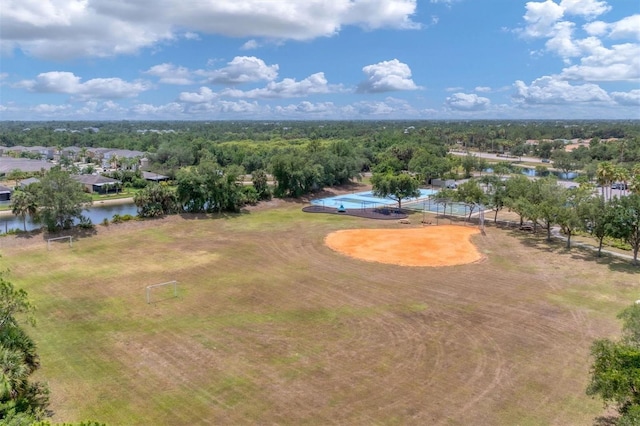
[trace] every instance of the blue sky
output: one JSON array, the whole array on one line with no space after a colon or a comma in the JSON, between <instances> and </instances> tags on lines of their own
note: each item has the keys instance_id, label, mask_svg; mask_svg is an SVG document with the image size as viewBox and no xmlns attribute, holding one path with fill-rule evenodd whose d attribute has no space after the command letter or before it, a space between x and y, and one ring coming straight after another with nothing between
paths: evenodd
<instances>
[{"instance_id":1,"label":"blue sky","mask_svg":"<svg viewBox=\"0 0 640 426\"><path fill-rule=\"evenodd\" d=\"M0 120L169 120L410 119L640 119L640 2L636 0L556 0L536 1L494 0L7 0L0 0Z\"/></svg>"}]
</instances>

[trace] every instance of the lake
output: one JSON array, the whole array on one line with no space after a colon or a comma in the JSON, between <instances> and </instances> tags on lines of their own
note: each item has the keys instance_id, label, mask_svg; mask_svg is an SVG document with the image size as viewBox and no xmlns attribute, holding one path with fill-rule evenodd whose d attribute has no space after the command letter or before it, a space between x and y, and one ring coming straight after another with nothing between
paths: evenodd
<instances>
[{"instance_id":1,"label":"lake","mask_svg":"<svg viewBox=\"0 0 640 426\"><path fill-rule=\"evenodd\" d=\"M130 215L135 216L138 214L136 205L132 203L125 203L127 204L106 205L96 204L92 205L89 209L84 211L82 214L91 219L91 222L95 225L102 223L104 219L111 220L114 215ZM23 222L21 218L13 215L8 215L6 216L0 216L0 234L2 234L13 229L23 230ZM26 230L33 230L38 229L43 226L40 224L34 224L27 215L26 224Z\"/></svg>"}]
</instances>

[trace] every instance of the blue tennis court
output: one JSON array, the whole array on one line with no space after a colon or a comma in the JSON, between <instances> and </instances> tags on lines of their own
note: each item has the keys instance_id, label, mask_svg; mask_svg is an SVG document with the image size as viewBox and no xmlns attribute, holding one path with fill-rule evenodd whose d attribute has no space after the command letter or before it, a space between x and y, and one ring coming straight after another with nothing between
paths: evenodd
<instances>
[{"instance_id":1,"label":"blue tennis court","mask_svg":"<svg viewBox=\"0 0 640 426\"><path fill-rule=\"evenodd\" d=\"M450 201L446 203L438 202L433 198L422 200L420 200L405 204L403 202L403 209L414 210L412 211L428 212L456 216L468 216L471 210L467 204L463 203ZM485 210L485 207L480 205L474 208L473 212L477 213L481 210Z\"/></svg>"},{"instance_id":2,"label":"blue tennis court","mask_svg":"<svg viewBox=\"0 0 640 426\"><path fill-rule=\"evenodd\" d=\"M313 200L312 199L311 204L325 207L351 209L365 209L389 206L397 206L397 201L390 198L375 197L371 191L362 192L347 194L331 197ZM420 189L420 196L416 198L402 199L403 206L405 202L414 202L425 199L437 192L429 189Z\"/></svg>"}]
</instances>

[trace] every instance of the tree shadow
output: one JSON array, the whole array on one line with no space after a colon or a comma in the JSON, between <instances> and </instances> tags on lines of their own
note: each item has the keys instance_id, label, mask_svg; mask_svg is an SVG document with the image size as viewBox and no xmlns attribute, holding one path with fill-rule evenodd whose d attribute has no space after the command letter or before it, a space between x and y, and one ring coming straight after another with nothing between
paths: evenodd
<instances>
[{"instance_id":1,"label":"tree shadow","mask_svg":"<svg viewBox=\"0 0 640 426\"><path fill-rule=\"evenodd\" d=\"M23 239L31 239L43 233L43 229L39 228L41 229L37 229L29 231L20 231L15 234L16 238Z\"/></svg>"},{"instance_id":2,"label":"tree shadow","mask_svg":"<svg viewBox=\"0 0 640 426\"><path fill-rule=\"evenodd\" d=\"M89 228L83 227L74 226L74 227L67 229L60 230L55 232L51 232L39 231L42 235L42 241L47 242L52 239L57 238L72 237L73 241L94 237L98 232L95 226ZM52 242L65 244L69 242L65 240L61 239L53 241Z\"/></svg>"},{"instance_id":3,"label":"tree shadow","mask_svg":"<svg viewBox=\"0 0 640 426\"><path fill-rule=\"evenodd\" d=\"M632 261L615 255L610 253L604 252L598 258L597 251L590 247L578 245L573 245L567 249L566 242L554 238L550 242L546 238L546 232L542 233L539 231L535 233L529 232L525 234L521 231L516 229L508 231L510 235L518 239L524 245L548 253L555 253L561 255L568 255L573 259L588 262L594 262L598 264L606 266L613 271L634 274L640 274L640 265L634 265Z\"/></svg>"},{"instance_id":4,"label":"tree shadow","mask_svg":"<svg viewBox=\"0 0 640 426\"><path fill-rule=\"evenodd\" d=\"M618 417L616 416L599 416L594 419L594 421L593 426L615 426L617 423Z\"/></svg>"}]
</instances>

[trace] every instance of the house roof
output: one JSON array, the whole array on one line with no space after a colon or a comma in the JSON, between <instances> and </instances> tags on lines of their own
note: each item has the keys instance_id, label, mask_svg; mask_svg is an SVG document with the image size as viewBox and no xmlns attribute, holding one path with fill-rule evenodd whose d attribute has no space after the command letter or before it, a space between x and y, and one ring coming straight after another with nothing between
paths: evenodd
<instances>
[{"instance_id":1,"label":"house roof","mask_svg":"<svg viewBox=\"0 0 640 426\"><path fill-rule=\"evenodd\" d=\"M41 181L37 178L33 177L25 179L24 179L20 181L19 185L22 189L23 188L30 185L31 184L40 182Z\"/></svg>"},{"instance_id":2,"label":"house roof","mask_svg":"<svg viewBox=\"0 0 640 426\"><path fill-rule=\"evenodd\" d=\"M74 175L73 178L79 182L86 185L101 186L106 185L117 184L122 183L118 180L99 175Z\"/></svg>"},{"instance_id":3,"label":"house roof","mask_svg":"<svg viewBox=\"0 0 640 426\"><path fill-rule=\"evenodd\" d=\"M167 176L151 172L145 171L143 171L142 174L144 179L153 181L157 181L166 180L170 178Z\"/></svg>"},{"instance_id":4,"label":"house roof","mask_svg":"<svg viewBox=\"0 0 640 426\"><path fill-rule=\"evenodd\" d=\"M53 164L45 161L39 160L33 160L21 158L0 157L0 173L8 173L13 170L19 170L25 172L32 172L39 171L43 169L48 170L52 168Z\"/></svg>"}]
</instances>

